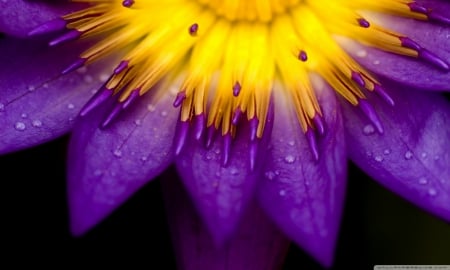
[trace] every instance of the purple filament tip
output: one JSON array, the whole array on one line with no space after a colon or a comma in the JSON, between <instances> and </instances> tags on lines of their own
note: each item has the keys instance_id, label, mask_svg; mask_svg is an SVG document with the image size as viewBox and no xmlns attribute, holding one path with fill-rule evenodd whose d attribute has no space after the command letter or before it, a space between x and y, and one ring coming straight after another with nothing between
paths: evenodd
<instances>
[{"instance_id":1,"label":"purple filament tip","mask_svg":"<svg viewBox=\"0 0 450 270\"><path fill-rule=\"evenodd\" d=\"M230 133L225 133L227 134L223 135L223 142L222 161L222 166L224 166L225 167L228 163L230 157L231 145L232 141L232 137Z\"/></svg>"},{"instance_id":2,"label":"purple filament tip","mask_svg":"<svg viewBox=\"0 0 450 270\"><path fill-rule=\"evenodd\" d=\"M393 99L381 86L382 85L375 84L374 87L374 92L380 96L385 102L391 106L394 106L395 104L394 100Z\"/></svg>"},{"instance_id":3,"label":"purple filament tip","mask_svg":"<svg viewBox=\"0 0 450 270\"><path fill-rule=\"evenodd\" d=\"M364 79L360 73L353 71L352 70L351 78L354 82L358 84L359 86L364 88L365 87L365 83Z\"/></svg>"},{"instance_id":4,"label":"purple filament tip","mask_svg":"<svg viewBox=\"0 0 450 270\"><path fill-rule=\"evenodd\" d=\"M312 118L315 127L317 131L321 136L325 134L325 124L322 117L318 114L316 114L313 119Z\"/></svg>"},{"instance_id":5,"label":"purple filament tip","mask_svg":"<svg viewBox=\"0 0 450 270\"><path fill-rule=\"evenodd\" d=\"M423 14L427 16L429 20L446 24L450 24L450 17L447 16L439 12L434 9L428 8L416 2L413 2L408 4L409 7L412 12L415 12Z\"/></svg>"},{"instance_id":6,"label":"purple filament tip","mask_svg":"<svg viewBox=\"0 0 450 270\"><path fill-rule=\"evenodd\" d=\"M140 88L138 88L133 90L132 90L130 94L123 103L122 107L125 109L129 107L129 106L137 100L140 95Z\"/></svg>"},{"instance_id":7,"label":"purple filament tip","mask_svg":"<svg viewBox=\"0 0 450 270\"><path fill-rule=\"evenodd\" d=\"M113 90L104 87L98 91L83 107L80 112L80 116L83 117L86 115L101 104L102 104L109 98L113 95Z\"/></svg>"},{"instance_id":8,"label":"purple filament tip","mask_svg":"<svg viewBox=\"0 0 450 270\"><path fill-rule=\"evenodd\" d=\"M241 112L240 108L236 108L236 109L233 114L232 121L231 120L232 125L237 125L242 114L242 110Z\"/></svg>"},{"instance_id":9,"label":"purple filament tip","mask_svg":"<svg viewBox=\"0 0 450 270\"><path fill-rule=\"evenodd\" d=\"M185 99L186 98L186 94L185 91L180 91L177 95L173 103L174 108L175 107L179 107Z\"/></svg>"},{"instance_id":10,"label":"purple filament tip","mask_svg":"<svg viewBox=\"0 0 450 270\"><path fill-rule=\"evenodd\" d=\"M114 74L116 74L116 75L120 73L126 69L128 68L129 61L123 60L119 63L119 64L114 70Z\"/></svg>"},{"instance_id":11,"label":"purple filament tip","mask_svg":"<svg viewBox=\"0 0 450 270\"><path fill-rule=\"evenodd\" d=\"M249 155L250 169L252 171L254 171L256 163L257 156L259 147L259 140L256 140L250 143Z\"/></svg>"},{"instance_id":12,"label":"purple filament tip","mask_svg":"<svg viewBox=\"0 0 450 270\"><path fill-rule=\"evenodd\" d=\"M205 129L206 125L206 117L204 113L202 113L197 115L196 114L194 121L194 131L196 140L200 140L201 139Z\"/></svg>"},{"instance_id":13,"label":"purple filament tip","mask_svg":"<svg viewBox=\"0 0 450 270\"><path fill-rule=\"evenodd\" d=\"M442 59L433 53L423 48L417 43L411 39L407 37L400 37L401 45L404 47L412 49L418 52L418 57L423 60L444 70L447 71L450 69L449 65Z\"/></svg>"},{"instance_id":14,"label":"purple filament tip","mask_svg":"<svg viewBox=\"0 0 450 270\"><path fill-rule=\"evenodd\" d=\"M238 96L241 90L241 86L239 82L237 80L235 84L234 84L232 88L233 92L233 94L236 98Z\"/></svg>"},{"instance_id":15,"label":"purple filament tip","mask_svg":"<svg viewBox=\"0 0 450 270\"><path fill-rule=\"evenodd\" d=\"M370 23L365 19L364 18L361 18L357 19L358 24L362 27L364 28L368 28L370 27Z\"/></svg>"},{"instance_id":16,"label":"purple filament tip","mask_svg":"<svg viewBox=\"0 0 450 270\"><path fill-rule=\"evenodd\" d=\"M317 142L315 134L313 130L312 129L308 129L305 134L310 150L314 160L318 161L319 159L319 154Z\"/></svg>"},{"instance_id":17,"label":"purple filament tip","mask_svg":"<svg viewBox=\"0 0 450 270\"><path fill-rule=\"evenodd\" d=\"M126 7L128 8L132 6L135 2L134 0L125 0L122 2L122 6Z\"/></svg>"},{"instance_id":18,"label":"purple filament tip","mask_svg":"<svg viewBox=\"0 0 450 270\"><path fill-rule=\"evenodd\" d=\"M381 122L375 110L369 102L365 99L360 99L358 105L359 107L371 122L375 127L380 134L383 134L384 130Z\"/></svg>"},{"instance_id":19,"label":"purple filament tip","mask_svg":"<svg viewBox=\"0 0 450 270\"><path fill-rule=\"evenodd\" d=\"M307 61L308 57L306 52L303 50L301 50L298 55L298 59L304 62Z\"/></svg>"},{"instance_id":20,"label":"purple filament tip","mask_svg":"<svg viewBox=\"0 0 450 270\"><path fill-rule=\"evenodd\" d=\"M112 110L104 117L104 119L101 124L100 128L103 129L107 128L119 115L123 109L123 104L119 102L120 103L116 103Z\"/></svg>"},{"instance_id":21,"label":"purple filament tip","mask_svg":"<svg viewBox=\"0 0 450 270\"><path fill-rule=\"evenodd\" d=\"M217 130L214 125L212 125L207 128L207 133L206 148L209 148L212 144L214 140L215 135L217 131Z\"/></svg>"},{"instance_id":22,"label":"purple filament tip","mask_svg":"<svg viewBox=\"0 0 450 270\"><path fill-rule=\"evenodd\" d=\"M250 127L250 140L253 141L257 138L257 131L259 123L259 120L255 117L249 121Z\"/></svg>"},{"instance_id":23,"label":"purple filament tip","mask_svg":"<svg viewBox=\"0 0 450 270\"><path fill-rule=\"evenodd\" d=\"M51 33L62 30L66 27L67 22L64 19L60 18L56 18L56 19L48 21L43 24L42 24L30 31L27 35L30 37L46 34Z\"/></svg>"},{"instance_id":24,"label":"purple filament tip","mask_svg":"<svg viewBox=\"0 0 450 270\"><path fill-rule=\"evenodd\" d=\"M175 147L175 154L178 155L180 154L184 146L187 139L189 127L189 121L180 121L178 126L178 130L176 138Z\"/></svg>"},{"instance_id":25,"label":"purple filament tip","mask_svg":"<svg viewBox=\"0 0 450 270\"><path fill-rule=\"evenodd\" d=\"M82 33L77 30L73 29L68 32L52 40L48 43L50 47L51 46L55 46L65 42L72 41L79 38L80 37Z\"/></svg>"},{"instance_id":26,"label":"purple filament tip","mask_svg":"<svg viewBox=\"0 0 450 270\"><path fill-rule=\"evenodd\" d=\"M197 34L199 26L197 23L195 23L191 25L188 30L189 30L189 34L192 36L195 36Z\"/></svg>"},{"instance_id":27,"label":"purple filament tip","mask_svg":"<svg viewBox=\"0 0 450 270\"><path fill-rule=\"evenodd\" d=\"M87 59L83 58L80 58L78 59L67 67L62 71L60 72L64 75L69 73L81 67L86 63Z\"/></svg>"}]
</instances>

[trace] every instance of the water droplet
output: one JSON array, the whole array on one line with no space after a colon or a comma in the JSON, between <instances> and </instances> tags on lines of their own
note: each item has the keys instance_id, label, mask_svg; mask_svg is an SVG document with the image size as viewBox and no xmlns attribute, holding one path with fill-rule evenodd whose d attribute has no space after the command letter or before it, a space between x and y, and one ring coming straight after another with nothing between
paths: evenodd
<instances>
[{"instance_id":1,"label":"water droplet","mask_svg":"<svg viewBox=\"0 0 450 270\"><path fill-rule=\"evenodd\" d=\"M44 88L48 88L49 86L49 84L48 83L44 83L43 86Z\"/></svg>"},{"instance_id":2,"label":"water droplet","mask_svg":"<svg viewBox=\"0 0 450 270\"><path fill-rule=\"evenodd\" d=\"M19 131L22 131L26 129L26 127L25 123L21 122L16 122L15 125L15 129Z\"/></svg>"},{"instance_id":3,"label":"water droplet","mask_svg":"<svg viewBox=\"0 0 450 270\"><path fill-rule=\"evenodd\" d=\"M378 60L374 60L373 63L375 65L379 65L380 63L380 61Z\"/></svg>"},{"instance_id":4,"label":"water droplet","mask_svg":"<svg viewBox=\"0 0 450 270\"><path fill-rule=\"evenodd\" d=\"M42 126L42 122L39 120L37 119L32 121L32 126L37 127L41 127Z\"/></svg>"},{"instance_id":5,"label":"water droplet","mask_svg":"<svg viewBox=\"0 0 450 270\"><path fill-rule=\"evenodd\" d=\"M386 155L388 155L392 152L388 149L385 149L383 153Z\"/></svg>"},{"instance_id":6,"label":"water droplet","mask_svg":"<svg viewBox=\"0 0 450 270\"><path fill-rule=\"evenodd\" d=\"M69 109L74 109L75 108L74 104L70 103L67 105L68 110Z\"/></svg>"},{"instance_id":7,"label":"water droplet","mask_svg":"<svg viewBox=\"0 0 450 270\"><path fill-rule=\"evenodd\" d=\"M286 191L284 190L280 190L279 193L280 196L285 196L286 195Z\"/></svg>"},{"instance_id":8,"label":"water droplet","mask_svg":"<svg viewBox=\"0 0 450 270\"><path fill-rule=\"evenodd\" d=\"M115 149L117 150L114 150L113 154L115 155L113 156L120 157L122 156L122 151L120 149Z\"/></svg>"},{"instance_id":9,"label":"water droplet","mask_svg":"<svg viewBox=\"0 0 450 270\"><path fill-rule=\"evenodd\" d=\"M211 160L212 158L211 154L208 153L206 156L207 161L208 160Z\"/></svg>"},{"instance_id":10,"label":"water droplet","mask_svg":"<svg viewBox=\"0 0 450 270\"><path fill-rule=\"evenodd\" d=\"M143 122L139 119L137 119L134 121L135 125L140 126L142 123Z\"/></svg>"},{"instance_id":11,"label":"water droplet","mask_svg":"<svg viewBox=\"0 0 450 270\"><path fill-rule=\"evenodd\" d=\"M295 141L291 140L293 141L289 141L288 144L288 145L293 146L295 145Z\"/></svg>"},{"instance_id":12,"label":"water droplet","mask_svg":"<svg viewBox=\"0 0 450 270\"><path fill-rule=\"evenodd\" d=\"M426 152L422 152L421 155L421 156L424 160L427 156L427 153Z\"/></svg>"},{"instance_id":13,"label":"water droplet","mask_svg":"<svg viewBox=\"0 0 450 270\"><path fill-rule=\"evenodd\" d=\"M275 173L275 175L279 176L280 175L280 171L276 170Z\"/></svg>"},{"instance_id":14,"label":"water droplet","mask_svg":"<svg viewBox=\"0 0 450 270\"><path fill-rule=\"evenodd\" d=\"M266 171L268 172L265 172L265 177L270 180L273 180L275 177L276 176L274 172L270 171Z\"/></svg>"},{"instance_id":15,"label":"water droplet","mask_svg":"<svg viewBox=\"0 0 450 270\"><path fill-rule=\"evenodd\" d=\"M358 57L363 58L367 56L367 51L362 49L358 51L357 50L356 54Z\"/></svg>"},{"instance_id":16,"label":"water droplet","mask_svg":"<svg viewBox=\"0 0 450 270\"><path fill-rule=\"evenodd\" d=\"M149 104L148 106L147 104L147 110L151 112L154 112L156 108L153 104Z\"/></svg>"},{"instance_id":17,"label":"water droplet","mask_svg":"<svg viewBox=\"0 0 450 270\"><path fill-rule=\"evenodd\" d=\"M142 162L144 162L148 160L147 156L143 156L140 158Z\"/></svg>"},{"instance_id":18,"label":"water droplet","mask_svg":"<svg viewBox=\"0 0 450 270\"><path fill-rule=\"evenodd\" d=\"M290 155L286 156L284 159L286 162L291 164L291 163L295 162L296 158L294 156Z\"/></svg>"},{"instance_id":19,"label":"water droplet","mask_svg":"<svg viewBox=\"0 0 450 270\"><path fill-rule=\"evenodd\" d=\"M237 175L238 173L238 172L237 168L234 168L234 167L230 169L230 174L233 175Z\"/></svg>"},{"instance_id":20,"label":"water droplet","mask_svg":"<svg viewBox=\"0 0 450 270\"><path fill-rule=\"evenodd\" d=\"M377 156L379 155L375 156L374 160L375 158L375 161L380 162L381 162L385 159L381 156Z\"/></svg>"},{"instance_id":21,"label":"water droplet","mask_svg":"<svg viewBox=\"0 0 450 270\"><path fill-rule=\"evenodd\" d=\"M27 90L31 92L35 90L35 87L30 85L30 87L29 85L27 89L29 89Z\"/></svg>"},{"instance_id":22,"label":"water droplet","mask_svg":"<svg viewBox=\"0 0 450 270\"><path fill-rule=\"evenodd\" d=\"M87 83L91 83L95 80L94 79L91 75L87 75L83 77L84 82Z\"/></svg>"},{"instance_id":23,"label":"water droplet","mask_svg":"<svg viewBox=\"0 0 450 270\"><path fill-rule=\"evenodd\" d=\"M109 75L105 73L103 73L99 75L99 81L101 82L105 82L109 79Z\"/></svg>"},{"instance_id":24,"label":"water droplet","mask_svg":"<svg viewBox=\"0 0 450 270\"><path fill-rule=\"evenodd\" d=\"M419 184L420 184L424 185L428 183L428 181L425 177L421 177L419 180Z\"/></svg>"},{"instance_id":25,"label":"water droplet","mask_svg":"<svg viewBox=\"0 0 450 270\"><path fill-rule=\"evenodd\" d=\"M214 174L218 177L220 177L220 175L221 175L219 171L218 171Z\"/></svg>"},{"instance_id":26,"label":"water droplet","mask_svg":"<svg viewBox=\"0 0 450 270\"><path fill-rule=\"evenodd\" d=\"M368 151L367 150L366 154L369 158L370 157L373 155L372 152Z\"/></svg>"},{"instance_id":27,"label":"water droplet","mask_svg":"<svg viewBox=\"0 0 450 270\"><path fill-rule=\"evenodd\" d=\"M408 160L412 158L413 157L413 153L411 151L407 151L404 156L406 160L407 159Z\"/></svg>"},{"instance_id":28,"label":"water droplet","mask_svg":"<svg viewBox=\"0 0 450 270\"><path fill-rule=\"evenodd\" d=\"M428 190L428 194L431 196L436 196L437 194L437 190L433 188L431 188Z\"/></svg>"},{"instance_id":29,"label":"water droplet","mask_svg":"<svg viewBox=\"0 0 450 270\"><path fill-rule=\"evenodd\" d=\"M375 129L373 125L369 124L365 126L364 125L363 132L366 135L370 135L374 133L375 131Z\"/></svg>"},{"instance_id":30,"label":"water droplet","mask_svg":"<svg viewBox=\"0 0 450 270\"><path fill-rule=\"evenodd\" d=\"M6 106L2 103L0 103L0 111L4 111L5 107Z\"/></svg>"},{"instance_id":31,"label":"water droplet","mask_svg":"<svg viewBox=\"0 0 450 270\"><path fill-rule=\"evenodd\" d=\"M167 111L162 111L161 113L161 117L162 116L164 117L168 115Z\"/></svg>"},{"instance_id":32,"label":"water droplet","mask_svg":"<svg viewBox=\"0 0 450 270\"><path fill-rule=\"evenodd\" d=\"M435 156L434 157L435 162L436 161L440 159L441 158L437 155Z\"/></svg>"},{"instance_id":33,"label":"water droplet","mask_svg":"<svg viewBox=\"0 0 450 270\"><path fill-rule=\"evenodd\" d=\"M26 113L22 113L21 116L21 118L27 118L28 116Z\"/></svg>"}]
</instances>

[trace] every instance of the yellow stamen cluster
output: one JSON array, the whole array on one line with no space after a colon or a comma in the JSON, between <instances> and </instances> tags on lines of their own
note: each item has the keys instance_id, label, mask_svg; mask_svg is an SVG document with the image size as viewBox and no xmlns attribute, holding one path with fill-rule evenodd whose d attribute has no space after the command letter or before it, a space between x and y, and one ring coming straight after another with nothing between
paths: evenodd
<instances>
[{"instance_id":1,"label":"yellow stamen cluster","mask_svg":"<svg viewBox=\"0 0 450 270\"><path fill-rule=\"evenodd\" d=\"M240 0L137 0L126 3L119 0L76 0L89 4L87 8L65 16L67 27L81 32L81 38L101 37L100 41L79 56L89 63L115 52L123 52L121 69L112 75L105 86L119 96L119 101L124 102L135 89L141 95L152 90L158 82L158 90L175 81L182 81L179 91L182 95L181 121L190 121L193 117L203 114L207 116L207 125L221 129L221 134L234 133L237 125L232 120L237 111L242 112L248 120L259 119L257 136L261 138L274 84L280 83L286 94L292 99L299 122L305 133L308 128L314 128L313 118L322 114L309 77L310 72L317 73L338 93L355 106L364 97L364 91L373 91L379 84L374 77L347 54L336 42L334 36L341 35L354 39L362 43L395 53L417 57L418 51L401 45L400 34L392 32L364 19L364 11L383 12L420 19L426 19L425 15L411 11L408 5L413 1L397 0Z\"/></svg>"}]
</instances>

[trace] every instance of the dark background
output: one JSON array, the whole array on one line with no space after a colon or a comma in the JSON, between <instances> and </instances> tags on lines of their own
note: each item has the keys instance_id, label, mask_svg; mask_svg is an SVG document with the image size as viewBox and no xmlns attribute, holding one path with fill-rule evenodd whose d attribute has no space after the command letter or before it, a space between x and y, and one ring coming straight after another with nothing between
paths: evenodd
<instances>
[{"instance_id":1,"label":"dark background","mask_svg":"<svg viewBox=\"0 0 450 270\"><path fill-rule=\"evenodd\" d=\"M152 182L140 191L106 220L83 237L73 239L68 230L68 217L65 193L65 160L68 137L64 137L49 143L30 149L0 157L1 184L0 193L2 199L0 241L2 263L10 260L17 265L30 263L44 266L57 265L63 267L75 264L87 266L99 265L103 268L120 265L126 265L130 268L162 269L160 265L165 269L175 269L175 263L158 180ZM381 187L351 164L345 209L333 269L373 269L374 264L450 264L450 225L426 213ZM283 269L323 269L299 249L292 245Z\"/></svg>"}]
</instances>

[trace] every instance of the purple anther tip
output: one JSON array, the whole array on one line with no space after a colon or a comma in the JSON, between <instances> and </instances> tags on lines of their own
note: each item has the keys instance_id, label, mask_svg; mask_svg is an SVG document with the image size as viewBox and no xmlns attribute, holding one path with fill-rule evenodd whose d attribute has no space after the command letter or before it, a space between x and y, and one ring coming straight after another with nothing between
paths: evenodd
<instances>
[{"instance_id":1,"label":"purple anther tip","mask_svg":"<svg viewBox=\"0 0 450 270\"><path fill-rule=\"evenodd\" d=\"M436 66L441 69L445 71L448 71L449 69L449 65L442 59L433 53L425 49L421 49L419 52L419 53L418 57L431 64Z\"/></svg>"},{"instance_id":2,"label":"purple anther tip","mask_svg":"<svg viewBox=\"0 0 450 270\"><path fill-rule=\"evenodd\" d=\"M364 28L369 28L370 26L369 20L368 22L366 19L362 18L358 18L357 21L360 26Z\"/></svg>"},{"instance_id":3,"label":"purple anther tip","mask_svg":"<svg viewBox=\"0 0 450 270\"><path fill-rule=\"evenodd\" d=\"M183 91L178 92L178 94L177 94L173 103L174 108L175 107L179 107L185 99L186 97L186 93L183 89Z\"/></svg>"},{"instance_id":4,"label":"purple anther tip","mask_svg":"<svg viewBox=\"0 0 450 270\"><path fill-rule=\"evenodd\" d=\"M190 35L195 36L197 34L199 26L197 23L195 23L191 25L188 30Z\"/></svg>"},{"instance_id":5,"label":"purple anther tip","mask_svg":"<svg viewBox=\"0 0 450 270\"><path fill-rule=\"evenodd\" d=\"M314 132L312 129L308 129L305 134L310 150L313 157L315 161L318 161L319 159L319 152L316 137Z\"/></svg>"},{"instance_id":6,"label":"purple anther tip","mask_svg":"<svg viewBox=\"0 0 450 270\"><path fill-rule=\"evenodd\" d=\"M298 55L298 59L304 62L307 61L308 57L307 53L303 50L301 50Z\"/></svg>"},{"instance_id":7,"label":"purple anther tip","mask_svg":"<svg viewBox=\"0 0 450 270\"><path fill-rule=\"evenodd\" d=\"M399 37L399 38L401 42L401 46L404 47L412 49L416 51L420 51L422 49L420 45L411 39L407 37Z\"/></svg>"},{"instance_id":8,"label":"purple anther tip","mask_svg":"<svg viewBox=\"0 0 450 270\"><path fill-rule=\"evenodd\" d=\"M64 75L69 73L81 67L86 63L87 59L83 58L78 58L77 60L72 63L67 67L61 71L61 74Z\"/></svg>"},{"instance_id":9,"label":"purple anther tip","mask_svg":"<svg viewBox=\"0 0 450 270\"><path fill-rule=\"evenodd\" d=\"M233 114L232 121L231 120L232 125L237 125L242 114L242 110L241 112L240 108L236 108Z\"/></svg>"},{"instance_id":10,"label":"purple anther tip","mask_svg":"<svg viewBox=\"0 0 450 270\"><path fill-rule=\"evenodd\" d=\"M207 133L206 148L212 147L211 146L214 140L215 135L217 131L217 130L214 125L210 125L212 126L207 127Z\"/></svg>"},{"instance_id":11,"label":"purple anther tip","mask_svg":"<svg viewBox=\"0 0 450 270\"><path fill-rule=\"evenodd\" d=\"M385 102L391 106L394 106L395 104L394 100L393 99L384 89L381 85L375 84L374 87L374 92L380 96Z\"/></svg>"},{"instance_id":12,"label":"purple anther tip","mask_svg":"<svg viewBox=\"0 0 450 270\"><path fill-rule=\"evenodd\" d=\"M448 25L450 25L450 17L443 14L434 10L429 10L427 14L429 20L430 20L441 23Z\"/></svg>"},{"instance_id":13,"label":"purple anther tip","mask_svg":"<svg viewBox=\"0 0 450 270\"><path fill-rule=\"evenodd\" d=\"M250 125L250 140L253 141L257 138L257 133L259 122L259 121L257 117L253 117L255 118L250 119L249 123Z\"/></svg>"},{"instance_id":14,"label":"purple anther tip","mask_svg":"<svg viewBox=\"0 0 450 270\"><path fill-rule=\"evenodd\" d=\"M236 98L238 96L241 90L241 84L237 81L236 81L232 88L233 92L233 94Z\"/></svg>"},{"instance_id":15,"label":"purple anther tip","mask_svg":"<svg viewBox=\"0 0 450 270\"><path fill-rule=\"evenodd\" d=\"M197 115L196 114L194 121L194 131L196 140L200 140L201 139L205 129L206 125L206 117L204 113L202 113Z\"/></svg>"},{"instance_id":16,"label":"purple anther tip","mask_svg":"<svg viewBox=\"0 0 450 270\"><path fill-rule=\"evenodd\" d=\"M138 88L133 90L132 90L130 94L125 101L124 101L122 106L124 110L125 109L127 108L133 103L137 100L140 95L140 88Z\"/></svg>"},{"instance_id":17,"label":"purple anther tip","mask_svg":"<svg viewBox=\"0 0 450 270\"><path fill-rule=\"evenodd\" d=\"M178 130L176 137L175 154L175 155L179 155L181 152L185 144L187 138L189 127L189 121L179 121Z\"/></svg>"},{"instance_id":18,"label":"purple anther tip","mask_svg":"<svg viewBox=\"0 0 450 270\"><path fill-rule=\"evenodd\" d=\"M135 2L134 0L125 0L122 2L122 6L126 7L128 8L132 6Z\"/></svg>"},{"instance_id":19,"label":"purple anther tip","mask_svg":"<svg viewBox=\"0 0 450 270\"><path fill-rule=\"evenodd\" d=\"M427 12L427 8L421 5L416 2L412 2L407 4L412 12L416 12L424 14L428 13Z\"/></svg>"},{"instance_id":20,"label":"purple anther tip","mask_svg":"<svg viewBox=\"0 0 450 270\"><path fill-rule=\"evenodd\" d=\"M102 120L100 128L103 129L107 128L119 115L121 112L123 108L121 103L116 103L116 104L112 110L105 116L103 122Z\"/></svg>"},{"instance_id":21,"label":"purple anther tip","mask_svg":"<svg viewBox=\"0 0 450 270\"><path fill-rule=\"evenodd\" d=\"M351 79L360 86L364 88L365 87L365 83L364 79L360 73L353 71L352 70Z\"/></svg>"},{"instance_id":22,"label":"purple anther tip","mask_svg":"<svg viewBox=\"0 0 450 270\"><path fill-rule=\"evenodd\" d=\"M325 124L322 117L318 114L317 114L312 118L315 127L317 131L321 136L325 134Z\"/></svg>"},{"instance_id":23,"label":"purple anther tip","mask_svg":"<svg viewBox=\"0 0 450 270\"><path fill-rule=\"evenodd\" d=\"M30 37L51 33L62 30L66 27L67 22L63 19L61 18L58 18L51 20L44 23L31 30L27 35Z\"/></svg>"},{"instance_id":24,"label":"purple anther tip","mask_svg":"<svg viewBox=\"0 0 450 270\"><path fill-rule=\"evenodd\" d=\"M119 74L123 71L128 68L129 61L125 60L122 60L117 66L114 70L114 74Z\"/></svg>"},{"instance_id":25,"label":"purple anther tip","mask_svg":"<svg viewBox=\"0 0 450 270\"><path fill-rule=\"evenodd\" d=\"M259 146L259 140L256 140L250 143L249 155L250 161L249 159L250 165L250 170L253 171L254 171L257 157Z\"/></svg>"},{"instance_id":26,"label":"purple anther tip","mask_svg":"<svg viewBox=\"0 0 450 270\"><path fill-rule=\"evenodd\" d=\"M80 37L82 33L80 31L73 29L68 32L52 40L48 43L50 47L51 46L55 46L65 42L71 41L79 38Z\"/></svg>"},{"instance_id":27,"label":"purple anther tip","mask_svg":"<svg viewBox=\"0 0 450 270\"><path fill-rule=\"evenodd\" d=\"M222 161L222 166L226 167L229 161L231 148L232 138L232 137L230 133L227 133L221 137L223 137L223 142Z\"/></svg>"},{"instance_id":28,"label":"purple anther tip","mask_svg":"<svg viewBox=\"0 0 450 270\"><path fill-rule=\"evenodd\" d=\"M80 111L80 116L83 117L86 115L105 101L113 95L113 90L103 87L102 89L98 90L98 91L83 107Z\"/></svg>"},{"instance_id":29,"label":"purple anther tip","mask_svg":"<svg viewBox=\"0 0 450 270\"><path fill-rule=\"evenodd\" d=\"M384 130L381 122L375 110L369 102L365 99L361 99L360 98L358 106L375 127L380 134L384 134Z\"/></svg>"}]
</instances>

